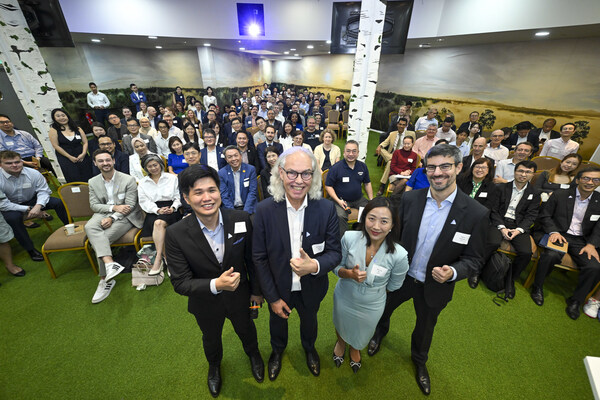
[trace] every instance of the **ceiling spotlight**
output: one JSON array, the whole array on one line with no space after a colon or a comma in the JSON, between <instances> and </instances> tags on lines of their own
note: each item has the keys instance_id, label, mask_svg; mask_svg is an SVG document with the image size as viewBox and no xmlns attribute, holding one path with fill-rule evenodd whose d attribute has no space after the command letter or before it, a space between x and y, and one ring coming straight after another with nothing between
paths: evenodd
<instances>
[{"instance_id":1,"label":"ceiling spotlight","mask_svg":"<svg viewBox=\"0 0 600 400\"><path fill-rule=\"evenodd\" d=\"M244 47L240 47L239 49L240 51L244 51L246 49Z\"/></svg>"},{"instance_id":2,"label":"ceiling spotlight","mask_svg":"<svg viewBox=\"0 0 600 400\"><path fill-rule=\"evenodd\" d=\"M331 54L331 51L329 51L328 54Z\"/></svg>"},{"instance_id":3,"label":"ceiling spotlight","mask_svg":"<svg viewBox=\"0 0 600 400\"><path fill-rule=\"evenodd\" d=\"M100 43L101 41L102 40L98 39L93 38L92 40L91 38L91 41L96 43Z\"/></svg>"},{"instance_id":4,"label":"ceiling spotlight","mask_svg":"<svg viewBox=\"0 0 600 400\"><path fill-rule=\"evenodd\" d=\"M162 46L155 46L156 49L162 49Z\"/></svg>"},{"instance_id":5,"label":"ceiling spotlight","mask_svg":"<svg viewBox=\"0 0 600 400\"><path fill-rule=\"evenodd\" d=\"M297 57L300 55L296 53L296 54L293 55Z\"/></svg>"},{"instance_id":6,"label":"ceiling spotlight","mask_svg":"<svg viewBox=\"0 0 600 400\"><path fill-rule=\"evenodd\" d=\"M290 51L296 51L296 49L295 48L291 48Z\"/></svg>"},{"instance_id":7,"label":"ceiling spotlight","mask_svg":"<svg viewBox=\"0 0 600 400\"><path fill-rule=\"evenodd\" d=\"M419 47L422 48L430 48L431 46L431 44L429 43L422 43L424 44L419 44Z\"/></svg>"},{"instance_id":8,"label":"ceiling spotlight","mask_svg":"<svg viewBox=\"0 0 600 400\"><path fill-rule=\"evenodd\" d=\"M442 38L438 38L437 40L438 42L442 42L446 39Z\"/></svg>"},{"instance_id":9,"label":"ceiling spotlight","mask_svg":"<svg viewBox=\"0 0 600 400\"><path fill-rule=\"evenodd\" d=\"M203 46L205 47L209 47L212 45L209 43L204 43Z\"/></svg>"},{"instance_id":10,"label":"ceiling spotlight","mask_svg":"<svg viewBox=\"0 0 600 400\"><path fill-rule=\"evenodd\" d=\"M284 54L287 55L289 54L289 51L284 51Z\"/></svg>"},{"instance_id":11,"label":"ceiling spotlight","mask_svg":"<svg viewBox=\"0 0 600 400\"><path fill-rule=\"evenodd\" d=\"M149 39L157 39L157 36L148 36Z\"/></svg>"},{"instance_id":12,"label":"ceiling spotlight","mask_svg":"<svg viewBox=\"0 0 600 400\"><path fill-rule=\"evenodd\" d=\"M327 40L326 43L327 44L331 44L331 40Z\"/></svg>"},{"instance_id":13,"label":"ceiling spotlight","mask_svg":"<svg viewBox=\"0 0 600 400\"><path fill-rule=\"evenodd\" d=\"M551 33L547 31L539 31L541 32L537 32L536 31L535 36L540 37L544 37L549 35Z\"/></svg>"},{"instance_id":14,"label":"ceiling spotlight","mask_svg":"<svg viewBox=\"0 0 600 400\"><path fill-rule=\"evenodd\" d=\"M253 23L249 25L248 30L248 34L251 36L255 37L259 35L261 31L259 26L255 23Z\"/></svg>"},{"instance_id":15,"label":"ceiling spotlight","mask_svg":"<svg viewBox=\"0 0 600 400\"><path fill-rule=\"evenodd\" d=\"M312 49L315 47L312 45L307 45L307 49Z\"/></svg>"}]
</instances>

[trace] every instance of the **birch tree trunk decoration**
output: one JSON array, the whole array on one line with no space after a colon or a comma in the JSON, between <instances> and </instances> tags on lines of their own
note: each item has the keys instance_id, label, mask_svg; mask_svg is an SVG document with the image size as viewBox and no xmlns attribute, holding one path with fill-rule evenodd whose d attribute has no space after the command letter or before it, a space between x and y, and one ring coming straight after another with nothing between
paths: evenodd
<instances>
[{"instance_id":1,"label":"birch tree trunk decoration","mask_svg":"<svg viewBox=\"0 0 600 400\"><path fill-rule=\"evenodd\" d=\"M386 0L363 0L361 4L359 31L353 69L353 78L350 98L348 104L349 109L348 138L359 142L359 160L364 161L367 154L369 131L378 77L378 72L381 49L381 45L387 2Z\"/></svg>"},{"instance_id":2,"label":"birch tree trunk decoration","mask_svg":"<svg viewBox=\"0 0 600 400\"><path fill-rule=\"evenodd\" d=\"M49 158L60 181L64 183L64 178L48 136L49 127L52 122L51 115L51 109L62 107L55 85L27 23L17 0L0 0L0 56L10 81L32 125L34 132Z\"/></svg>"}]
</instances>

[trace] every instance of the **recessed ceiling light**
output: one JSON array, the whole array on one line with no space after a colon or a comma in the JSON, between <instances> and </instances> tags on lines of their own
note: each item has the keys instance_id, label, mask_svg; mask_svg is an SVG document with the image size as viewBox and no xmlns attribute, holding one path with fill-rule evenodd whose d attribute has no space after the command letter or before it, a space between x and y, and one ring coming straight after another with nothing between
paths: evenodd
<instances>
[{"instance_id":1,"label":"recessed ceiling light","mask_svg":"<svg viewBox=\"0 0 600 400\"><path fill-rule=\"evenodd\" d=\"M209 43L204 43L203 46L205 47L209 47L212 45Z\"/></svg>"},{"instance_id":2,"label":"recessed ceiling light","mask_svg":"<svg viewBox=\"0 0 600 400\"><path fill-rule=\"evenodd\" d=\"M295 48L291 48L290 51L296 51L296 49Z\"/></svg>"},{"instance_id":3,"label":"recessed ceiling light","mask_svg":"<svg viewBox=\"0 0 600 400\"><path fill-rule=\"evenodd\" d=\"M239 49L240 51L244 51L246 49L244 47L240 47Z\"/></svg>"},{"instance_id":4,"label":"recessed ceiling light","mask_svg":"<svg viewBox=\"0 0 600 400\"><path fill-rule=\"evenodd\" d=\"M307 49L312 49L315 47L312 45L307 45Z\"/></svg>"},{"instance_id":5,"label":"recessed ceiling light","mask_svg":"<svg viewBox=\"0 0 600 400\"><path fill-rule=\"evenodd\" d=\"M327 40L326 43L327 44L331 44L331 40Z\"/></svg>"},{"instance_id":6,"label":"recessed ceiling light","mask_svg":"<svg viewBox=\"0 0 600 400\"><path fill-rule=\"evenodd\" d=\"M148 36L149 39L157 39L157 36Z\"/></svg>"},{"instance_id":7,"label":"recessed ceiling light","mask_svg":"<svg viewBox=\"0 0 600 400\"><path fill-rule=\"evenodd\" d=\"M542 37L548 36L551 33L547 31L539 31L541 32L537 32L536 31L535 36Z\"/></svg>"},{"instance_id":8,"label":"recessed ceiling light","mask_svg":"<svg viewBox=\"0 0 600 400\"><path fill-rule=\"evenodd\" d=\"M289 51L285 51L284 54L287 55L289 54Z\"/></svg>"},{"instance_id":9,"label":"recessed ceiling light","mask_svg":"<svg viewBox=\"0 0 600 400\"><path fill-rule=\"evenodd\" d=\"M422 43L424 44L420 44L419 47L422 48L430 48L431 46L431 44L429 43Z\"/></svg>"},{"instance_id":10,"label":"recessed ceiling light","mask_svg":"<svg viewBox=\"0 0 600 400\"><path fill-rule=\"evenodd\" d=\"M162 49L162 46L155 46L156 49Z\"/></svg>"},{"instance_id":11,"label":"recessed ceiling light","mask_svg":"<svg viewBox=\"0 0 600 400\"><path fill-rule=\"evenodd\" d=\"M296 53L296 54L293 55L297 57L300 55Z\"/></svg>"},{"instance_id":12,"label":"recessed ceiling light","mask_svg":"<svg viewBox=\"0 0 600 400\"><path fill-rule=\"evenodd\" d=\"M92 40L91 38L91 41L96 43L100 43L101 41L102 40L98 39L93 38Z\"/></svg>"},{"instance_id":13,"label":"recessed ceiling light","mask_svg":"<svg viewBox=\"0 0 600 400\"><path fill-rule=\"evenodd\" d=\"M446 39L442 38L438 38L437 41L440 42L444 41Z\"/></svg>"}]
</instances>

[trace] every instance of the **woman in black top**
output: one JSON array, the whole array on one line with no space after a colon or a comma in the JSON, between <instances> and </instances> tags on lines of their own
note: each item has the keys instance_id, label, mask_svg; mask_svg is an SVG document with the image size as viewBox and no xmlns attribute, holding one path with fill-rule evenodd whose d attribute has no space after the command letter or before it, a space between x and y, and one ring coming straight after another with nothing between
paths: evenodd
<instances>
[{"instance_id":1,"label":"woman in black top","mask_svg":"<svg viewBox=\"0 0 600 400\"><path fill-rule=\"evenodd\" d=\"M457 179L457 185L463 192L476 200L490 210L497 191L496 185L493 183L494 171L494 165L492 160L483 157L476 160L472 165L468 173L460 175Z\"/></svg>"},{"instance_id":2,"label":"woman in black top","mask_svg":"<svg viewBox=\"0 0 600 400\"><path fill-rule=\"evenodd\" d=\"M567 189L571 186L576 184L574 179L581 164L582 158L579 154L573 153L565 156L557 167L548 171L542 171L535 181L533 186L547 195L542 195L542 201L546 202L549 195L556 190L561 189Z\"/></svg>"},{"instance_id":3,"label":"woman in black top","mask_svg":"<svg viewBox=\"0 0 600 400\"><path fill-rule=\"evenodd\" d=\"M172 104L174 109L177 102L180 102L184 108L186 104L185 97L183 94L182 89L179 85L175 89L175 91L172 96Z\"/></svg>"},{"instance_id":4,"label":"woman in black top","mask_svg":"<svg viewBox=\"0 0 600 400\"><path fill-rule=\"evenodd\" d=\"M277 149L277 148L273 146L268 146L265 151L265 156L267 164L260 173L261 181L261 186L264 200L272 195L268 192L268 187L270 184L271 172L272 168L276 162L280 154Z\"/></svg>"}]
</instances>

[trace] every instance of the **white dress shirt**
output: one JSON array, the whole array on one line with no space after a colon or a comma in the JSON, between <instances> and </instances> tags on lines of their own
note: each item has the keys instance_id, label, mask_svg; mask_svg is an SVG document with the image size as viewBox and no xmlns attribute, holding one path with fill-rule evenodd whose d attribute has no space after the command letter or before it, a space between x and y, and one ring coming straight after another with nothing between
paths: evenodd
<instances>
[{"instance_id":1,"label":"white dress shirt","mask_svg":"<svg viewBox=\"0 0 600 400\"><path fill-rule=\"evenodd\" d=\"M578 143L570 139L566 143L562 138L552 139L546 141L539 156L548 156L557 158L561 160L567 155L573 153L577 153L579 147Z\"/></svg>"},{"instance_id":2,"label":"white dress shirt","mask_svg":"<svg viewBox=\"0 0 600 400\"><path fill-rule=\"evenodd\" d=\"M485 149L483 155L488 157L494 160L497 165L498 161L507 159L509 155L509 150L505 147L502 145L498 145L500 146L496 148L492 148L490 143Z\"/></svg>"},{"instance_id":3,"label":"white dress shirt","mask_svg":"<svg viewBox=\"0 0 600 400\"><path fill-rule=\"evenodd\" d=\"M302 243L302 239L304 219L304 212L308 204L307 201L307 197L306 195L303 202L298 211L293 207L286 196L286 205L288 224L290 238L291 254L292 258L300 258L300 250ZM300 276L296 274L293 270L291 270L292 276L292 284L291 291L300 291L301 287Z\"/></svg>"},{"instance_id":4,"label":"white dress shirt","mask_svg":"<svg viewBox=\"0 0 600 400\"><path fill-rule=\"evenodd\" d=\"M144 212L149 213L156 214L159 208L155 203L159 201L173 201L172 207L176 210L181 206L180 194L178 186L178 179L176 175L163 172L160 177L157 184L149 175L145 177L139 182L138 189L138 196L140 206Z\"/></svg>"},{"instance_id":5,"label":"white dress shirt","mask_svg":"<svg viewBox=\"0 0 600 400\"><path fill-rule=\"evenodd\" d=\"M101 106L105 108L105 109L109 107L110 106L110 102L106 95L99 91L95 94L93 92L89 92L87 95L87 101L88 105L92 108L99 106Z\"/></svg>"},{"instance_id":6,"label":"white dress shirt","mask_svg":"<svg viewBox=\"0 0 600 400\"><path fill-rule=\"evenodd\" d=\"M574 236L583 236L582 225L583 219L584 221L586 211L590 201L591 196L588 196L585 200L581 200L581 195L577 187L574 207L572 219L567 233Z\"/></svg>"}]
</instances>

